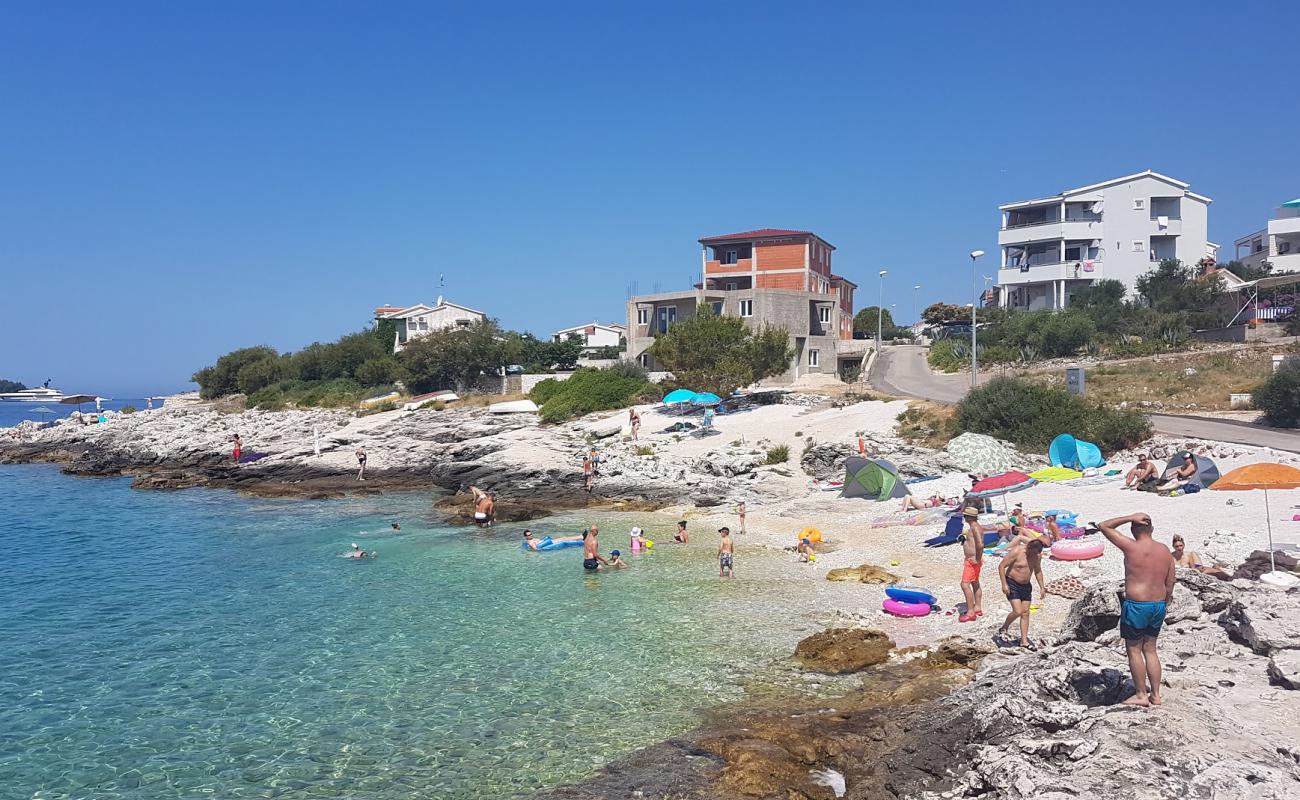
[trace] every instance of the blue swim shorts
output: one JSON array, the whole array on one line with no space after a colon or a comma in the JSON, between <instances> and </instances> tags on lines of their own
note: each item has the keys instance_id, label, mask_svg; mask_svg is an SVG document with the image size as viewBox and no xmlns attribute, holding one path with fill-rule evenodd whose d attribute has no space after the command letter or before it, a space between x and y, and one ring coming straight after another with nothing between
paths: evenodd
<instances>
[{"instance_id":1,"label":"blue swim shorts","mask_svg":"<svg viewBox=\"0 0 1300 800\"><path fill-rule=\"evenodd\" d=\"M1121 638L1129 641L1158 636L1166 615L1166 601L1134 601L1125 599L1122 604L1120 627Z\"/></svg>"}]
</instances>

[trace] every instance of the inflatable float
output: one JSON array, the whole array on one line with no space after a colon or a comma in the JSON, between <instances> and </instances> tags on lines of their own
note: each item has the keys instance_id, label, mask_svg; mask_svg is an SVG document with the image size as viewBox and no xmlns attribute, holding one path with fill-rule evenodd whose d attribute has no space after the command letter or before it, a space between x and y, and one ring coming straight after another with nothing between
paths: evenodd
<instances>
[{"instance_id":1,"label":"inflatable float","mask_svg":"<svg viewBox=\"0 0 1300 800\"><path fill-rule=\"evenodd\" d=\"M556 550L580 546L584 543L581 540L557 542L553 541L552 536L545 536L538 544L537 551L545 551ZM521 548L525 550L531 550L527 543L522 543Z\"/></svg>"},{"instance_id":2,"label":"inflatable float","mask_svg":"<svg viewBox=\"0 0 1300 800\"><path fill-rule=\"evenodd\" d=\"M1100 538L1078 539L1058 542L1051 547L1051 557L1060 560L1086 560L1101 556L1104 550L1104 544Z\"/></svg>"},{"instance_id":3,"label":"inflatable float","mask_svg":"<svg viewBox=\"0 0 1300 800\"><path fill-rule=\"evenodd\" d=\"M890 586L885 589L887 597L905 603L915 604L934 605L936 601L935 596L921 588L902 586Z\"/></svg>"},{"instance_id":4,"label":"inflatable float","mask_svg":"<svg viewBox=\"0 0 1300 800\"><path fill-rule=\"evenodd\" d=\"M926 603L911 603L893 599L894 598L886 598L882 604L882 609L886 612L895 616L910 617L918 617L928 615L932 610L930 604Z\"/></svg>"}]
</instances>

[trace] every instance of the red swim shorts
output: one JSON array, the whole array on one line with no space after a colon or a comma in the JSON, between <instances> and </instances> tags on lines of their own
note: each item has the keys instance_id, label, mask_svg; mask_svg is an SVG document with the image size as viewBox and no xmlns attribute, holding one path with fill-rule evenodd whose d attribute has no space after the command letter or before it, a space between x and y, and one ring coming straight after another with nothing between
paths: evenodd
<instances>
[{"instance_id":1,"label":"red swim shorts","mask_svg":"<svg viewBox=\"0 0 1300 800\"><path fill-rule=\"evenodd\" d=\"M964 583L971 583L979 580L982 564L982 562L976 563L972 563L968 560L965 561L961 581Z\"/></svg>"}]
</instances>

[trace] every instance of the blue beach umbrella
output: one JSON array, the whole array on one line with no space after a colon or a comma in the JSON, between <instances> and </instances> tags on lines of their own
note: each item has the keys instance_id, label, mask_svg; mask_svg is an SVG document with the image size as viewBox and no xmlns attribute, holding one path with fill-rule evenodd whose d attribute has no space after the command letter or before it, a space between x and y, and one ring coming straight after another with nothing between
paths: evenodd
<instances>
[{"instance_id":1,"label":"blue beach umbrella","mask_svg":"<svg viewBox=\"0 0 1300 800\"><path fill-rule=\"evenodd\" d=\"M691 398L691 402L696 405L708 406L709 405L716 405L721 402L721 398L716 394L708 392L704 392L696 394Z\"/></svg>"},{"instance_id":2,"label":"blue beach umbrella","mask_svg":"<svg viewBox=\"0 0 1300 800\"><path fill-rule=\"evenodd\" d=\"M50 415L55 413L54 411L43 406L31 409L31 413L45 415Z\"/></svg>"},{"instance_id":3,"label":"blue beach umbrella","mask_svg":"<svg viewBox=\"0 0 1300 800\"><path fill-rule=\"evenodd\" d=\"M662 402L666 404L675 404L691 402L696 395L696 393L688 389L679 389L671 392L664 397Z\"/></svg>"}]
</instances>

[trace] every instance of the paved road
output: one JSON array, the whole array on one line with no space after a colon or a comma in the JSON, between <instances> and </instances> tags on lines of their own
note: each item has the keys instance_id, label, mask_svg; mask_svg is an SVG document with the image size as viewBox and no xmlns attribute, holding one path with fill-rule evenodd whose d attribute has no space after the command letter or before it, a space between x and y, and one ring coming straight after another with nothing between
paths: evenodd
<instances>
[{"instance_id":1,"label":"paved road","mask_svg":"<svg viewBox=\"0 0 1300 800\"><path fill-rule=\"evenodd\" d=\"M885 347L869 379L870 384L889 394L925 398L944 403L957 403L969 389L969 375L958 374L952 375L931 373L926 360L926 348L914 345ZM1151 414L1150 418L1156 430L1161 433L1257 446L1265 446L1300 454L1300 433L1239 422L1174 415ZM982 373L980 382L991 376Z\"/></svg>"}]
</instances>

